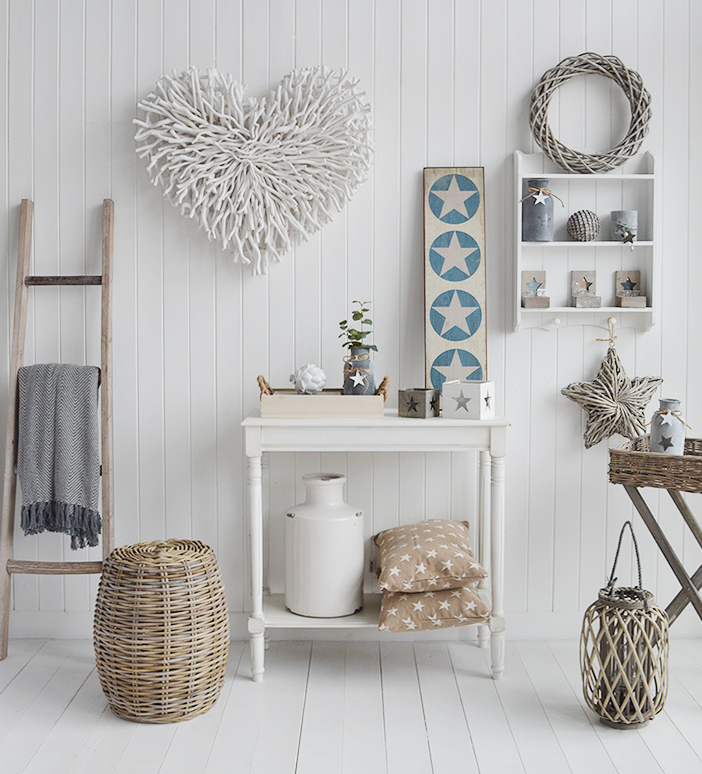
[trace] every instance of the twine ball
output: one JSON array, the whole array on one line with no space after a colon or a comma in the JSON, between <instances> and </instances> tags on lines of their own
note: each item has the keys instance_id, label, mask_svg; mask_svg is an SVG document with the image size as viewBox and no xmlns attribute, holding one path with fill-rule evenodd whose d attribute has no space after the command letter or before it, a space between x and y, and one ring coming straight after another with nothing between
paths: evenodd
<instances>
[{"instance_id":1,"label":"twine ball","mask_svg":"<svg viewBox=\"0 0 702 774\"><path fill-rule=\"evenodd\" d=\"M563 59L556 67L545 72L531 95L529 123L535 139L548 158L565 170L578 173L601 173L609 171L622 164L637 153L647 133L651 115L650 94L644 87L640 74L625 67L621 60L615 56L604 56L590 52ZM576 75L600 75L613 81L621 88L629 102L631 113L629 128L624 139L609 151L591 155L569 149L554 137L547 120L548 107L555 90Z\"/></svg>"},{"instance_id":2,"label":"twine ball","mask_svg":"<svg viewBox=\"0 0 702 774\"><path fill-rule=\"evenodd\" d=\"M568 220L566 228L569 236L576 241L585 242L594 240L599 234L601 225L598 216L593 212L589 210L579 210L571 215Z\"/></svg>"}]
</instances>

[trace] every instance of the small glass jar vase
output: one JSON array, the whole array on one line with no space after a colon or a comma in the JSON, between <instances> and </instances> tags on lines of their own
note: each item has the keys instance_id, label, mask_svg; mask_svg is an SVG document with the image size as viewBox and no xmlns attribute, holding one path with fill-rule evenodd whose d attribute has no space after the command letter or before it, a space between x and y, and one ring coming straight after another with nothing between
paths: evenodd
<instances>
[{"instance_id":1,"label":"small glass jar vase","mask_svg":"<svg viewBox=\"0 0 702 774\"><path fill-rule=\"evenodd\" d=\"M375 364L370 355L370 350L365 347L350 347L348 356L344 358L344 381L343 394L348 395L372 395L376 394L375 373Z\"/></svg>"},{"instance_id":2,"label":"small glass jar vase","mask_svg":"<svg viewBox=\"0 0 702 774\"><path fill-rule=\"evenodd\" d=\"M655 413L651 426L649 448L651 452L673 455L683 455L685 442L685 424L680 414L680 399L660 399L660 409Z\"/></svg>"},{"instance_id":3,"label":"small glass jar vase","mask_svg":"<svg viewBox=\"0 0 702 774\"><path fill-rule=\"evenodd\" d=\"M548 179L528 179L527 184L526 198L522 199L522 242L548 242L553 241L554 225L553 217L554 213L554 204L553 197L549 194L544 194L544 189L548 189L549 183Z\"/></svg>"}]
</instances>

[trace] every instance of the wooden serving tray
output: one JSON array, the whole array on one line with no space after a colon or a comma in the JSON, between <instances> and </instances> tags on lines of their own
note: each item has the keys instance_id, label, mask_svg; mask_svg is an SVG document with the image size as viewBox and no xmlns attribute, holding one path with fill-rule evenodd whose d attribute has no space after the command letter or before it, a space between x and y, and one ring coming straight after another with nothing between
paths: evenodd
<instances>
[{"instance_id":1,"label":"wooden serving tray","mask_svg":"<svg viewBox=\"0 0 702 774\"><path fill-rule=\"evenodd\" d=\"M689 492L702 492L702 439L685 438L684 455L667 455L649 451L649 436L642 436L619 447L610 449L609 479L612 483L632 485L638 487L651 487L673 489Z\"/></svg>"},{"instance_id":2,"label":"wooden serving tray","mask_svg":"<svg viewBox=\"0 0 702 774\"><path fill-rule=\"evenodd\" d=\"M261 417L276 418L308 418L312 417L329 418L383 418L384 400L382 395L355 396L342 394L337 390L324 391L317 395L299 395L293 390L289 391L277 390L273 395L261 394Z\"/></svg>"}]
</instances>

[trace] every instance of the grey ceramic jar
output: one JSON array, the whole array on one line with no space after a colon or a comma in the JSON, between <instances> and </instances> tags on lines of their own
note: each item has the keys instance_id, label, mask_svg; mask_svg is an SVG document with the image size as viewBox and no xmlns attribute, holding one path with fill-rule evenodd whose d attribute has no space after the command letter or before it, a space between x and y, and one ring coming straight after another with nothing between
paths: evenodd
<instances>
[{"instance_id":1,"label":"grey ceramic jar","mask_svg":"<svg viewBox=\"0 0 702 774\"><path fill-rule=\"evenodd\" d=\"M654 417L651 427L650 436L650 451L670 455L680 455L684 454L685 434L685 425L680 417L672 413L657 413ZM659 412L676 412L680 410L680 399L660 399Z\"/></svg>"},{"instance_id":2,"label":"grey ceramic jar","mask_svg":"<svg viewBox=\"0 0 702 774\"><path fill-rule=\"evenodd\" d=\"M348 395L374 395L376 391L375 378L375 364L370 355L370 350L364 347L350 347L349 354L344 363L344 381L343 394Z\"/></svg>"},{"instance_id":3,"label":"grey ceramic jar","mask_svg":"<svg viewBox=\"0 0 702 774\"><path fill-rule=\"evenodd\" d=\"M525 197L522 202L522 241L529 242L546 242L553 241L554 226L553 222L554 202L552 195L545 195L545 199L537 194L531 194L528 190L524 192ZM548 179L528 179L527 184L527 189L548 189L549 183Z\"/></svg>"}]
</instances>

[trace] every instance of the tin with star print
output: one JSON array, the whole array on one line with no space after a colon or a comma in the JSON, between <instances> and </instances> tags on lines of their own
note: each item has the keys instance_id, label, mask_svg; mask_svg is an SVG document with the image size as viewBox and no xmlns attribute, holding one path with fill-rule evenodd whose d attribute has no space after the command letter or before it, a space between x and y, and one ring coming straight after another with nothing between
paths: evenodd
<instances>
[{"instance_id":1,"label":"tin with star print","mask_svg":"<svg viewBox=\"0 0 702 774\"><path fill-rule=\"evenodd\" d=\"M442 388L441 395L442 417L447 418L454 418L477 420L487 419L495 416L494 395L494 381L467 381L455 380L444 382Z\"/></svg>"},{"instance_id":2,"label":"tin with star print","mask_svg":"<svg viewBox=\"0 0 702 774\"><path fill-rule=\"evenodd\" d=\"M529 242L548 242L553 241L554 225L554 201L550 193L546 193L549 189L549 181L545 179L528 179L527 184L527 189L522 200L522 241Z\"/></svg>"},{"instance_id":3,"label":"tin with star print","mask_svg":"<svg viewBox=\"0 0 702 774\"><path fill-rule=\"evenodd\" d=\"M673 455L683 455L685 442L685 425L680 410L680 399L660 399L659 411L655 412L651 427L649 448L651 452Z\"/></svg>"},{"instance_id":4,"label":"tin with star print","mask_svg":"<svg viewBox=\"0 0 702 774\"><path fill-rule=\"evenodd\" d=\"M415 388L413 389L398 390L398 415L402 417L419 418L423 418L436 417L440 416L440 390L436 389Z\"/></svg>"}]
</instances>

